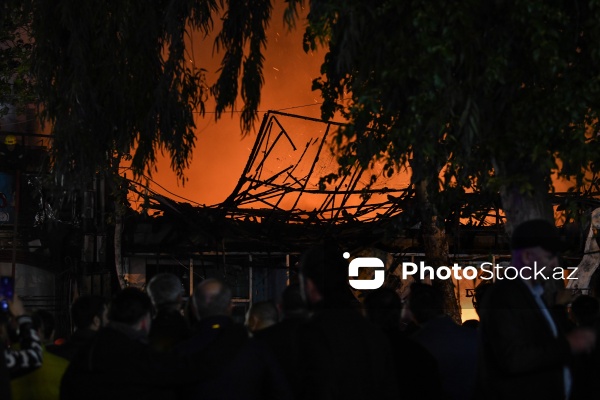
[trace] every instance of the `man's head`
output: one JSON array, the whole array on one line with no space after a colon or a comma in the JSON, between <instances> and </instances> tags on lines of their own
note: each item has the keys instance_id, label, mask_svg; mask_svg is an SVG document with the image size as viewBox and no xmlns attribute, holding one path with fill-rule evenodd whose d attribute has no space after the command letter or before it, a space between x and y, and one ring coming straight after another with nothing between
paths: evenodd
<instances>
[{"instance_id":1,"label":"man's head","mask_svg":"<svg viewBox=\"0 0 600 400\"><path fill-rule=\"evenodd\" d=\"M194 295L194 302L198 319L220 315L227 316L231 316L232 304L231 306L232 293L230 288L224 283L216 279L206 279L197 285Z\"/></svg>"},{"instance_id":2,"label":"man's head","mask_svg":"<svg viewBox=\"0 0 600 400\"><path fill-rule=\"evenodd\" d=\"M45 344L52 344L54 339L55 327L55 320L53 315L49 311L40 309L33 312L31 316L33 328L37 331L41 341Z\"/></svg>"},{"instance_id":3,"label":"man's head","mask_svg":"<svg viewBox=\"0 0 600 400\"><path fill-rule=\"evenodd\" d=\"M571 308L571 314L577 326L592 327L597 324L600 313L600 304L597 298L586 295L582 295L573 301Z\"/></svg>"},{"instance_id":4,"label":"man's head","mask_svg":"<svg viewBox=\"0 0 600 400\"><path fill-rule=\"evenodd\" d=\"M299 284L291 284L285 288L282 294L281 299L281 306L283 318L304 317L307 315L308 311L306 304L302 296L301 288Z\"/></svg>"},{"instance_id":5,"label":"man's head","mask_svg":"<svg viewBox=\"0 0 600 400\"><path fill-rule=\"evenodd\" d=\"M475 287L474 292L472 299L472 303L474 308L480 317L482 313L482 307L484 303L484 299L486 294L492 286L492 283L487 281L482 281Z\"/></svg>"},{"instance_id":6,"label":"man's head","mask_svg":"<svg viewBox=\"0 0 600 400\"><path fill-rule=\"evenodd\" d=\"M392 329L399 329L399 327L403 305L399 295L398 295L396 291L390 288L383 287L368 292L364 300L364 304L368 318L374 323L382 327Z\"/></svg>"},{"instance_id":7,"label":"man's head","mask_svg":"<svg viewBox=\"0 0 600 400\"><path fill-rule=\"evenodd\" d=\"M557 228L551 223L545 220L537 219L524 222L517 226L514 231L511 238L512 260L514 267L520 269L524 267L534 268L536 265L539 272L544 267L543 272L545 277L549 278L554 268L559 266L558 253L563 249L563 243L560 238ZM523 277L530 277L541 281L545 280L540 276L528 275L530 270L523 271Z\"/></svg>"},{"instance_id":8,"label":"man's head","mask_svg":"<svg viewBox=\"0 0 600 400\"><path fill-rule=\"evenodd\" d=\"M108 308L106 299L104 297L95 295L84 295L77 298L73 303L71 307L71 315L73 324L76 330L88 329L96 331L108 323Z\"/></svg>"},{"instance_id":9,"label":"man's head","mask_svg":"<svg viewBox=\"0 0 600 400\"><path fill-rule=\"evenodd\" d=\"M348 277L348 261L343 258L343 253L334 243L327 243L310 248L304 253L300 262L301 270L301 283L307 304L313 305L324 300L349 300L352 295L349 288Z\"/></svg>"},{"instance_id":10,"label":"man's head","mask_svg":"<svg viewBox=\"0 0 600 400\"><path fill-rule=\"evenodd\" d=\"M124 289L115 296L111 302L108 315L110 321L120 323L128 326L138 331L149 332L150 328L152 305L151 301L148 295L136 288L131 287Z\"/></svg>"},{"instance_id":11,"label":"man's head","mask_svg":"<svg viewBox=\"0 0 600 400\"><path fill-rule=\"evenodd\" d=\"M181 281L176 275L169 273L161 273L154 276L150 281L147 288L147 291L155 308L157 309L165 307L168 308L174 308L178 309L180 308L183 296L183 289Z\"/></svg>"},{"instance_id":12,"label":"man's head","mask_svg":"<svg viewBox=\"0 0 600 400\"><path fill-rule=\"evenodd\" d=\"M249 331L253 333L266 328L275 324L278 322L278 312L277 308L273 302L267 301L263 302L254 303L247 312L245 325L246 325Z\"/></svg>"},{"instance_id":13,"label":"man's head","mask_svg":"<svg viewBox=\"0 0 600 400\"><path fill-rule=\"evenodd\" d=\"M412 283L410 290L410 294L408 300L408 307L417 323L421 325L434 318L444 314L444 302L442 292L436 287L421 283Z\"/></svg>"}]
</instances>

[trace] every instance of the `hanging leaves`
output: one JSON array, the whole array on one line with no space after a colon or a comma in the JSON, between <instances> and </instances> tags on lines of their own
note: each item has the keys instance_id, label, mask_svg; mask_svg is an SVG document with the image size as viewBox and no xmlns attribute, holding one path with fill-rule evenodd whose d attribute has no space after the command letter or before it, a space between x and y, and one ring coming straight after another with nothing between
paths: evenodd
<instances>
[{"instance_id":1,"label":"hanging leaves","mask_svg":"<svg viewBox=\"0 0 600 400\"><path fill-rule=\"evenodd\" d=\"M33 5L32 35L35 41L33 56L33 70L45 120L52 125L54 140L52 152L54 172L59 176L67 176L71 184L86 183L95 173L105 171L113 175L123 159L131 158L131 168L136 177L152 174L159 153L164 151L171 160L171 167L182 182L195 146L195 113L204 114L206 98L211 92L217 100L216 116L234 105L239 93L244 103L241 124L247 133L256 118L262 84L263 49L266 44L265 30L271 15L270 0L163 0L150 3L139 0L92 2L31 0ZM211 89L206 81L204 69L192 66L186 53L186 37L196 30L206 35L213 30L213 19L224 15L222 29L216 38L216 47L224 52L220 77ZM241 88L236 84L241 75Z\"/></svg>"}]
</instances>

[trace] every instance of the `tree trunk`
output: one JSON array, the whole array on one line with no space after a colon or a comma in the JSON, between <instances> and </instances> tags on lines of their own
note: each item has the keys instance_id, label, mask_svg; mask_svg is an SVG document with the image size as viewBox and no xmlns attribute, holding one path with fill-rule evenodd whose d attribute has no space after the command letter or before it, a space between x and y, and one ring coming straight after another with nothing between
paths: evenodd
<instances>
[{"instance_id":1,"label":"tree trunk","mask_svg":"<svg viewBox=\"0 0 600 400\"><path fill-rule=\"evenodd\" d=\"M509 239L515 227L526 221L536 219L544 219L555 225L553 209L548 196L549 188L549 173L541 171L526 161L512 161L506 164L494 163L496 174L503 180L507 180L514 176L522 175L524 171L530 171L527 182L528 186L524 188L522 183L507 184L499 188L502 202L502 208L506 216L505 230ZM564 289L565 285L563 279L550 279L544 282L544 298L549 306L554 306L558 292Z\"/></svg>"},{"instance_id":2,"label":"tree trunk","mask_svg":"<svg viewBox=\"0 0 600 400\"><path fill-rule=\"evenodd\" d=\"M127 278L124 270L122 252L123 220L126 211L127 197L128 190L124 178L119 175L119 170L120 160L118 158L110 160L112 163L111 174L106 177L106 182L110 182L111 189L110 194L113 200L114 208L113 212L114 224L114 241L113 239L114 250L115 272L119 289L123 289L128 286Z\"/></svg>"},{"instance_id":3,"label":"tree trunk","mask_svg":"<svg viewBox=\"0 0 600 400\"><path fill-rule=\"evenodd\" d=\"M449 250L447 238L445 230L438 221L438 217L429 199L428 186L428 180L424 179L416 184L416 197L421 217L421 224L426 264L434 268L442 266L448 266L449 262ZM432 284L442 291L444 299L444 307L446 314L450 316L456 323L461 324L461 308L456 296L455 287L452 279L434 279Z\"/></svg>"},{"instance_id":4,"label":"tree trunk","mask_svg":"<svg viewBox=\"0 0 600 400\"><path fill-rule=\"evenodd\" d=\"M125 288L127 284L123 268L122 249L122 241L123 223L122 212L119 210L123 207L122 204L118 204L120 200L116 199L115 202L115 221L114 244L115 271L118 281L120 289Z\"/></svg>"}]
</instances>

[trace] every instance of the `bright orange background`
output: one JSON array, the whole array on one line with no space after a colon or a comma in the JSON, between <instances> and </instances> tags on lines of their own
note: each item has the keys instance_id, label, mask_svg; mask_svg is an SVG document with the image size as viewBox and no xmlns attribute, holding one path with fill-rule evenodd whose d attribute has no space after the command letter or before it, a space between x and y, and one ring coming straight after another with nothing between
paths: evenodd
<instances>
[{"instance_id":1,"label":"bright orange background","mask_svg":"<svg viewBox=\"0 0 600 400\"><path fill-rule=\"evenodd\" d=\"M238 112L224 114L219 121L215 121L213 100L208 99L205 117L199 115L196 120L197 132L197 140L192 162L186 174L188 181L183 185L177 181L175 174L170 169L170 160L162 156L157 164L158 172L154 172L153 179L171 194L156 185L151 185L153 190L179 201L186 201L172 195L175 194L201 204L210 205L220 203L230 194L242 173L256 137L256 131L242 138ZM278 110L310 117L320 117L320 93L311 91L312 80L319 76L319 69L322 62L322 54L305 53L302 48L302 36L305 28L300 24L295 30L290 32L283 24L283 8L280 4L273 12L272 20L267 33L268 42L265 54L264 73L265 82L262 93L259 117L255 130L259 128L265 110ZM193 40L194 49L192 57L196 67L208 69L207 80L209 85L215 81L222 54L213 55L214 35L203 40L200 35L196 35ZM235 110L241 110L242 104L240 99ZM286 110L289 107L306 106Z\"/></svg>"}]
</instances>

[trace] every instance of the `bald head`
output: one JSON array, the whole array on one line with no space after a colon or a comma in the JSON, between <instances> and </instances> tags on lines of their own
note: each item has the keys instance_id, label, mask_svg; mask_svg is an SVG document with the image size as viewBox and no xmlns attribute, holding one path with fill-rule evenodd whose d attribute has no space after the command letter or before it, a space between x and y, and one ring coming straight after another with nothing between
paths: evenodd
<instances>
[{"instance_id":1,"label":"bald head","mask_svg":"<svg viewBox=\"0 0 600 400\"><path fill-rule=\"evenodd\" d=\"M207 279L198 284L194 293L194 297L197 313L199 319L217 315L231 315L231 303L232 293L230 288L224 283L216 279Z\"/></svg>"}]
</instances>

